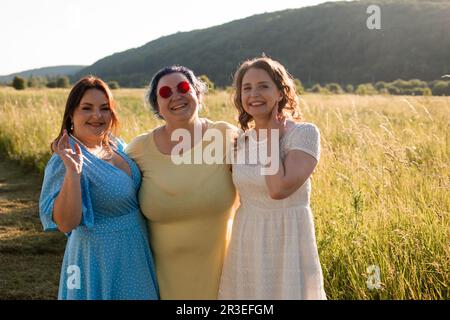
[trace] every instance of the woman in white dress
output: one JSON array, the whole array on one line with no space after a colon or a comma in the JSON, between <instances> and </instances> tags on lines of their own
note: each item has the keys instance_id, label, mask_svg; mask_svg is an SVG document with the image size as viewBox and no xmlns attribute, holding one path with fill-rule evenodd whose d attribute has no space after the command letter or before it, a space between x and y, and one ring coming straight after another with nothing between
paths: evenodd
<instances>
[{"instance_id":1,"label":"woman in white dress","mask_svg":"<svg viewBox=\"0 0 450 320\"><path fill-rule=\"evenodd\" d=\"M234 163L232 169L233 180L240 197L240 206L235 216L229 246L222 273L218 299L326 299L323 284L323 279L316 242L313 216L310 208L311 176L320 158L320 136L318 128L313 124L300 121L301 116L298 106L298 101L292 77L281 64L267 57L263 57L244 62L237 71L234 78L235 92L234 103L239 112L239 122L247 138L237 140L237 151L246 149L247 155L265 144L269 155L274 155L270 163ZM261 170L269 167L279 159L279 164L275 174L263 175ZM275 128L279 133L279 140L272 137L269 132ZM254 121L253 129L249 124ZM265 130L270 134L264 135Z\"/></svg>"}]
</instances>

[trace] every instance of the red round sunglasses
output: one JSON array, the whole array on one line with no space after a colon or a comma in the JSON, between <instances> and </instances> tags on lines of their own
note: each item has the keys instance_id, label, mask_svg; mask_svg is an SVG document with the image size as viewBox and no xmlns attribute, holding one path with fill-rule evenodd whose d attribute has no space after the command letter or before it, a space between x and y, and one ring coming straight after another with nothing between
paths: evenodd
<instances>
[{"instance_id":1,"label":"red round sunglasses","mask_svg":"<svg viewBox=\"0 0 450 320\"><path fill-rule=\"evenodd\" d=\"M190 90L190 86L189 82L185 81L182 81L178 83L177 88L177 92L181 94L185 94ZM166 99L172 96L173 92L171 88L168 86L164 86L159 89L159 94L162 98Z\"/></svg>"}]
</instances>

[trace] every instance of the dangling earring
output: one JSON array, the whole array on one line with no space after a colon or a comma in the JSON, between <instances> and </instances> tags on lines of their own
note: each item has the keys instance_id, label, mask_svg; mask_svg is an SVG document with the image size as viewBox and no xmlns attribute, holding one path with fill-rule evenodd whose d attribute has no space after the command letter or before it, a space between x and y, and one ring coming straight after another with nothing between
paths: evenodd
<instances>
[{"instance_id":1,"label":"dangling earring","mask_svg":"<svg viewBox=\"0 0 450 320\"><path fill-rule=\"evenodd\" d=\"M70 129L72 133L74 129L74 124L72 123L71 122L71 126Z\"/></svg>"}]
</instances>

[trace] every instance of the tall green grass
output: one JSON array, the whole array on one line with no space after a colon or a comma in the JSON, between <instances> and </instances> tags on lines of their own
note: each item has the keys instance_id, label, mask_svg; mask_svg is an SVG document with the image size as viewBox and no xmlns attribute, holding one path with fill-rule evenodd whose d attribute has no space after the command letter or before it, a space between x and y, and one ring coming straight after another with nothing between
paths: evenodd
<instances>
[{"instance_id":1,"label":"tall green grass","mask_svg":"<svg viewBox=\"0 0 450 320\"><path fill-rule=\"evenodd\" d=\"M425 97L330 95L311 95L302 96L302 110L306 121L315 123L321 131L322 157L313 178L312 207L315 219L317 239L328 299L449 299L449 250L450 174L450 99L442 97ZM59 130L68 90L32 90L17 92L10 89L0 89L0 152L9 158L42 171L50 155L49 144ZM144 91L137 89L123 89L114 91L118 102L122 136L127 142L137 135L151 129L159 124L143 101ZM201 114L213 120L223 120L236 124L236 116L228 92L218 91L206 98ZM370 275L367 269L371 264L380 267L380 288L370 290L366 283Z\"/></svg>"}]
</instances>

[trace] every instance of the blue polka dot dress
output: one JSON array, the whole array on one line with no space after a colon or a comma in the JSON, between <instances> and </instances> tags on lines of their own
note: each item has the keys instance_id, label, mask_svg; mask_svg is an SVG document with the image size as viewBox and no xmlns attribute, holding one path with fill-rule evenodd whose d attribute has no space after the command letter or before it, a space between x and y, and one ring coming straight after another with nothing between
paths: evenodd
<instances>
[{"instance_id":1,"label":"blue polka dot dress","mask_svg":"<svg viewBox=\"0 0 450 320\"><path fill-rule=\"evenodd\" d=\"M158 299L158 290L152 254L148 241L147 227L139 208L137 194L141 181L141 175L137 166L123 151L121 144L116 152L128 163L132 173L131 178L127 173L111 164L96 157L80 145L84 159L81 180L82 202L82 221L78 227L69 233L61 271L58 299L67 300L106 300L137 299L141 300ZM46 166L40 201L40 217L45 230L58 230L52 218L54 202L61 189L65 173L65 167L58 155L54 154ZM74 142L71 137L70 142L73 148Z\"/></svg>"}]
</instances>

